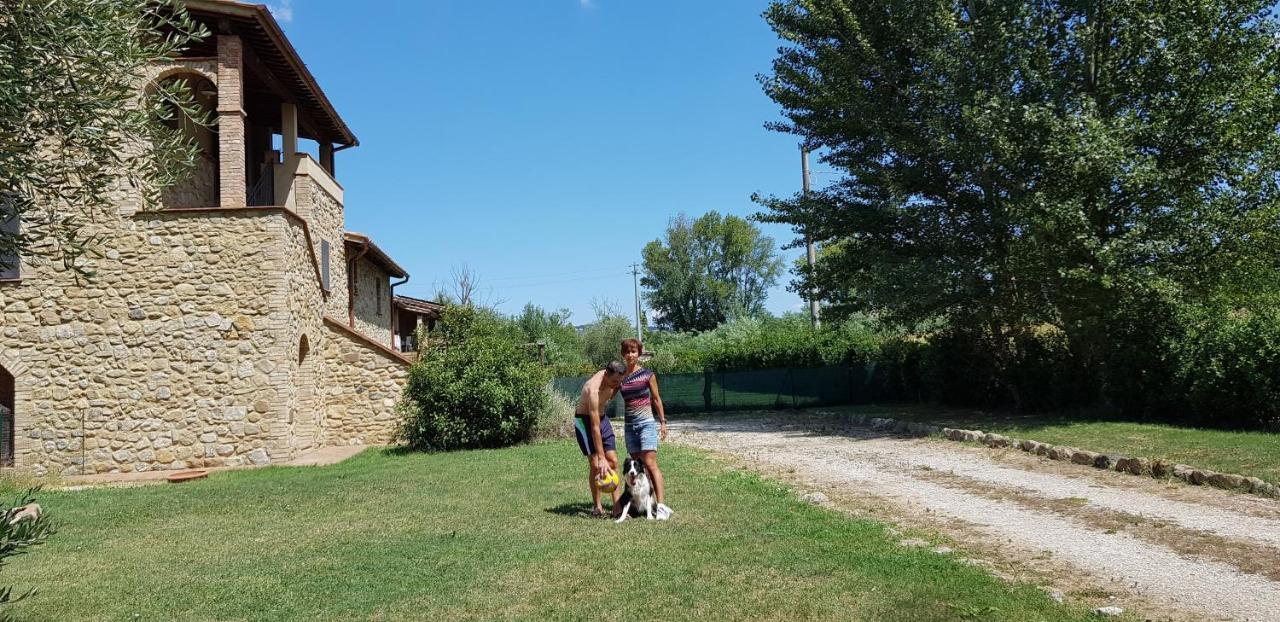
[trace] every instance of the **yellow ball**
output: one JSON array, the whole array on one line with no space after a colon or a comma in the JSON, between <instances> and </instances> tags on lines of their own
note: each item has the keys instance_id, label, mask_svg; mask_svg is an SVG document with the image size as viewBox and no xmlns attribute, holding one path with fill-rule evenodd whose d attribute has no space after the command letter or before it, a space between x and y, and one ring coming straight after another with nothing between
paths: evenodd
<instances>
[{"instance_id":1,"label":"yellow ball","mask_svg":"<svg viewBox=\"0 0 1280 622\"><path fill-rule=\"evenodd\" d=\"M612 471L608 471L603 478L597 478L596 482L599 490L603 492L610 493L617 489L620 482L619 478L616 472Z\"/></svg>"}]
</instances>

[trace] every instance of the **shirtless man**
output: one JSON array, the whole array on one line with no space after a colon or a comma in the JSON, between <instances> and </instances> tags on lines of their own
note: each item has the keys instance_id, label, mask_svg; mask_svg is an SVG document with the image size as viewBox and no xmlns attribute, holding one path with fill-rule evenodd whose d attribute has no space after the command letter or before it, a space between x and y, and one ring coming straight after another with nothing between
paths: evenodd
<instances>
[{"instance_id":1,"label":"shirtless man","mask_svg":"<svg viewBox=\"0 0 1280 622\"><path fill-rule=\"evenodd\" d=\"M592 516L599 517L605 515L601 503L601 493L596 482L597 478L602 477L609 471L618 471L615 436L608 414L604 410L616 393L621 383L626 366L616 360L590 377L583 385L579 402L576 407L574 421L575 435L583 455L588 458L589 473L588 478L593 504ZM612 493L612 499L615 505L622 491L616 488Z\"/></svg>"}]
</instances>

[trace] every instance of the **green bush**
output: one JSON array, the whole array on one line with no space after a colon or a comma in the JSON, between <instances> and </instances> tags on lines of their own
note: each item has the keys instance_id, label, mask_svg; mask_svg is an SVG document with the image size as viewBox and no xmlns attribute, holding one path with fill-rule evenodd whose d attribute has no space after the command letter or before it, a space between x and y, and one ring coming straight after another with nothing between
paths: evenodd
<instances>
[{"instance_id":1,"label":"green bush","mask_svg":"<svg viewBox=\"0 0 1280 622\"><path fill-rule=\"evenodd\" d=\"M1107 322L1107 338L1111 344L1099 382L1106 400L1117 410L1134 417L1170 422L1187 422L1190 412L1185 401L1185 386L1179 378L1179 355L1177 344L1186 336L1188 317L1179 317L1175 304L1155 298L1144 299L1130 298L1121 302L1111 312Z\"/></svg>"},{"instance_id":2,"label":"green bush","mask_svg":"<svg viewBox=\"0 0 1280 622\"><path fill-rule=\"evenodd\" d=\"M1280 310L1267 309L1259 311L1239 311L1228 313L1196 313L1187 318L1186 336L1171 347L1178 361L1175 386L1185 387L1185 404L1194 423L1221 428L1259 428L1280 430Z\"/></svg>"},{"instance_id":3,"label":"green bush","mask_svg":"<svg viewBox=\"0 0 1280 622\"><path fill-rule=\"evenodd\" d=\"M928 346L921 354L921 392L928 401L937 401L959 406L974 407L988 406L1007 401L1014 395L1001 385L995 359L981 337L970 332L953 328L941 331L929 337Z\"/></svg>"},{"instance_id":4,"label":"green bush","mask_svg":"<svg viewBox=\"0 0 1280 622\"><path fill-rule=\"evenodd\" d=\"M1100 383L1087 367L1081 364L1071 350L1068 336L1061 330L1048 324L1032 328L1015 339L1014 359L1009 367L1007 383L1012 387L1019 399L1018 406L1025 410L1045 411L1065 408L1096 405L1100 397Z\"/></svg>"},{"instance_id":5,"label":"green bush","mask_svg":"<svg viewBox=\"0 0 1280 622\"><path fill-rule=\"evenodd\" d=\"M648 366L662 373L696 373L708 368L719 370L735 370L792 367L811 367L846 364L861 364L874 359L885 336L882 330L867 321L851 320L836 326L813 330L808 318L800 315L790 315L780 318L741 318L725 324L714 330L700 333L658 333L648 340L646 348L655 354Z\"/></svg>"},{"instance_id":6,"label":"green bush","mask_svg":"<svg viewBox=\"0 0 1280 622\"><path fill-rule=\"evenodd\" d=\"M926 384L924 380L928 343L922 339L902 336L896 336L883 342L871 363L868 380L871 398L880 401L908 401L921 402L926 401L931 398L925 391Z\"/></svg>"},{"instance_id":7,"label":"green bush","mask_svg":"<svg viewBox=\"0 0 1280 622\"><path fill-rule=\"evenodd\" d=\"M646 349L654 355L646 365L660 373L700 373L707 369L722 371L849 365L868 369L865 395L871 400L929 402L949 405L1041 411L1099 407L1146 420L1230 428L1280 428L1280 310L1263 305L1255 311L1196 308L1153 294L1119 301L1105 317L1105 349L1072 342L1072 336L1050 323L1024 327L1001 345L1001 357L994 355L997 346L982 332L942 326L921 334L887 328L867 318L855 318L815 330L804 315L790 315L779 318L741 318L700 333L654 333L647 336ZM557 365L556 376L580 376L617 357L618 342L632 334L623 318L605 319L590 330L584 340L594 364Z\"/></svg>"},{"instance_id":8,"label":"green bush","mask_svg":"<svg viewBox=\"0 0 1280 622\"><path fill-rule=\"evenodd\" d=\"M548 374L536 361L530 360L519 329L492 311L470 307L447 306L442 313L439 327L418 361L411 366L405 391L404 420L400 435L412 448L438 450L508 446L531 438L540 414L546 407Z\"/></svg>"},{"instance_id":9,"label":"green bush","mask_svg":"<svg viewBox=\"0 0 1280 622\"><path fill-rule=\"evenodd\" d=\"M521 332L526 343L542 343L544 347L544 354L547 365L557 368L577 369L591 366L584 352L582 339L570 321L571 313L566 309L548 311L529 302L513 320Z\"/></svg>"},{"instance_id":10,"label":"green bush","mask_svg":"<svg viewBox=\"0 0 1280 622\"><path fill-rule=\"evenodd\" d=\"M532 435L536 440L549 439L568 438L573 436L573 418L576 406L576 401L554 389L551 384L546 384L543 389L546 394L546 400L542 408L538 412L534 429Z\"/></svg>"}]
</instances>

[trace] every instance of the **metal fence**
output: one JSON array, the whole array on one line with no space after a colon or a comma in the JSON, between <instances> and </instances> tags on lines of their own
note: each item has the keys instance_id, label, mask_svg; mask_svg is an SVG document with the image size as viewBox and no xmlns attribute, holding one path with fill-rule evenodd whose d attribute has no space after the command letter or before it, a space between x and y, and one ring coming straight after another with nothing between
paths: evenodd
<instances>
[{"instance_id":1,"label":"metal fence","mask_svg":"<svg viewBox=\"0 0 1280 622\"><path fill-rule=\"evenodd\" d=\"M870 368L839 366L811 368L786 368L736 371L708 371L701 373L659 374L659 391L666 411L672 414L755 409L779 409L866 403L872 400L872 392L869 384ZM588 376L554 378L552 387L576 401ZM610 405L613 417L621 417L624 410L619 396Z\"/></svg>"}]
</instances>

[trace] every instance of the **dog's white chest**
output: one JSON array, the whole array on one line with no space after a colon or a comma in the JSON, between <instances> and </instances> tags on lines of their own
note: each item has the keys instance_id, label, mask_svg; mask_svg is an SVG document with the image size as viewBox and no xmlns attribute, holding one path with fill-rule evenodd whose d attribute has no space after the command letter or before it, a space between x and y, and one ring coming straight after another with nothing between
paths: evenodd
<instances>
[{"instance_id":1,"label":"dog's white chest","mask_svg":"<svg viewBox=\"0 0 1280 622\"><path fill-rule=\"evenodd\" d=\"M643 508L649 504L652 492L651 484L647 476L643 476L636 479L636 483L632 488L632 496L635 504Z\"/></svg>"}]
</instances>

